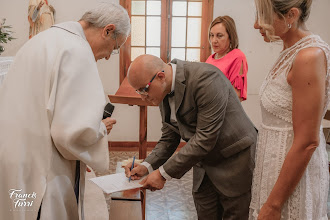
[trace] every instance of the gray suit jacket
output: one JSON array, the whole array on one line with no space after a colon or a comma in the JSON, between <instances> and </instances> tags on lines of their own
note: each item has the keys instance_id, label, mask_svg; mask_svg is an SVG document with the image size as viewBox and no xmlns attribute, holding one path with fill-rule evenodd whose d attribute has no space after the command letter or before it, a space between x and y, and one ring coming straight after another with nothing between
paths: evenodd
<instances>
[{"instance_id":1,"label":"gray suit jacket","mask_svg":"<svg viewBox=\"0 0 330 220\"><path fill-rule=\"evenodd\" d=\"M197 191L203 179L205 173L220 192L227 196L232 197L238 196L250 190L252 182L252 173L255 147L257 132L253 124L249 119L242 107L235 91L229 81L221 71L216 67L210 64L189 62L177 60L171 62L177 64L175 82L175 106L177 121L177 127L170 124L170 109L167 96L160 105L160 109L162 117L162 136L155 148L145 161L150 163L154 170L163 165L167 174L174 178L180 178L193 167L193 190ZM172 156L177 148L181 138L188 143L176 154Z\"/></svg>"}]
</instances>

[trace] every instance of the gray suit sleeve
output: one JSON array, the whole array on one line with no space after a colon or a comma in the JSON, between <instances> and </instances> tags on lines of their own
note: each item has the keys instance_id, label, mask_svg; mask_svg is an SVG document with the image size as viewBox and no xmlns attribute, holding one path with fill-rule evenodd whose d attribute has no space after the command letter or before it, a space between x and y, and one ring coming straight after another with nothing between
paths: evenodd
<instances>
[{"instance_id":1,"label":"gray suit sleeve","mask_svg":"<svg viewBox=\"0 0 330 220\"><path fill-rule=\"evenodd\" d=\"M193 81L192 89L194 90L194 96L197 108L197 124L195 133L181 150L164 164L164 169L171 177L180 178L196 164L204 159L215 146L224 120L230 90L229 88L230 84L224 80L222 76L219 75L219 72L209 71L202 74L201 73L199 78Z\"/></svg>"},{"instance_id":2,"label":"gray suit sleeve","mask_svg":"<svg viewBox=\"0 0 330 220\"><path fill-rule=\"evenodd\" d=\"M170 128L169 128L168 124L163 122L162 131L162 136L161 138L151 153L145 160L146 162L150 163L153 169L155 170L157 169L167 161L173 154L177 148L180 142L181 138L179 134L178 134Z\"/></svg>"}]
</instances>

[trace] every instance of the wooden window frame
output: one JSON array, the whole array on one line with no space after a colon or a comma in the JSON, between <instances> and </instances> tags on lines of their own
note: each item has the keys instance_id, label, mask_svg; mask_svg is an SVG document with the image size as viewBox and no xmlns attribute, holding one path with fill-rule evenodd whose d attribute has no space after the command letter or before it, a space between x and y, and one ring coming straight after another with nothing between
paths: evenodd
<instances>
[{"instance_id":1,"label":"wooden window frame","mask_svg":"<svg viewBox=\"0 0 330 220\"><path fill-rule=\"evenodd\" d=\"M172 7L171 9L173 0L161 0L161 34L160 57L165 63L170 62L169 57L170 57L171 43L171 21L172 17L171 15ZM213 19L213 14L214 0L202 0L202 13L201 34L200 57L200 62L205 62L208 57L211 53L211 47L208 40L208 28ZM121 46L120 51L120 81L119 83L120 85L126 76L127 72L131 62L131 38L129 35L125 44ZM126 9L131 20L131 0L120 0L120 4Z\"/></svg>"}]
</instances>

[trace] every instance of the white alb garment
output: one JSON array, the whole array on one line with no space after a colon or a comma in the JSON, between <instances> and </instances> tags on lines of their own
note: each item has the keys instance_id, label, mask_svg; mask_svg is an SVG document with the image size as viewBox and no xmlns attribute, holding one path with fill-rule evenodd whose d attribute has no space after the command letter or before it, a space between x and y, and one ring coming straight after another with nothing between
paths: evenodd
<instances>
[{"instance_id":1,"label":"white alb garment","mask_svg":"<svg viewBox=\"0 0 330 220\"><path fill-rule=\"evenodd\" d=\"M45 220L73 220L84 219L84 192L86 165L99 172L107 173L109 165L108 142L107 130L102 120L103 111L106 104L106 99L93 52L85 36L82 26L77 22L65 22L54 26L30 39L17 53L4 82L0 87L0 199L0 220L36 220L41 206L40 219ZM79 201L77 205L75 190L76 159L80 161ZM27 199L25 195L31 195Z\"/></svg>"},{"instance_id":2,"label":"white alb garment","mask_svg":"<svg viewBox=\"0 0 330 220\"><path fill-rule=\"evenodd\" d=\"M310 35L305 37L289 48L282 51L279 57L260 89L260 101L262 116L262 123L258 135L258 140L256 152L256 166L254 172L252 190L252 199L250 207L250 219L257 219L258 214L262 206L266 201L275 184L286 156L291 147L293 141L292 106L292 91L291 87L287 82L287 76L298 52L304 48L315 47L321 48L325 53L327 60L327 67L325 101L323 111L323 117L329 104L330 56L329 47L318 35ZM327 201L329 185L328 161L326 149L326 143L321 125L320 130L320 143L313 154L304 174L295 190L284 205L282 209L281 219L290 220L327 220Z\"/></svg>"}]
</instances>

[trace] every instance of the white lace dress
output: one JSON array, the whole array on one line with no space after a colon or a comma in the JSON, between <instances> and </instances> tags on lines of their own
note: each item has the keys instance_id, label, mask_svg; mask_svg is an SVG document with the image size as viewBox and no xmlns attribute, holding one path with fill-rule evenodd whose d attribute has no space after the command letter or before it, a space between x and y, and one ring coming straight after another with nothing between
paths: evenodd
<instances>
[{"instance_id":1,"label":"white lace dress","mask_svg":"<svg viewBox=\"0 0 330 220\"><path fill-rule=\"evenodd\" d=\"M250 206L250 219L257 219L258 214L262 206L266 201L275 184L286 156L292 144L293 140L292 109L292 91L290 86L287 82L287 75L289 71L297 53L302 49L310 47L319 47L325 52L327 59L327 68L325 100L323 112L325 114L329 102L330 86L330 73L329 46L316 35L309 35L299 41L291 47L282 51L278 59L260 89L260 101L262 116L262 123L258 135L258 140L256 152L256 166L254 172L252 190L252 198ZM326 145L322 127L320 127L320 144L315 151L310 161L302 178L294 191L282 208L282 212L281 219L290 220L327 220L327 202L329 182L328 159L326 149Z\"/></svg>"}]
</instances>

